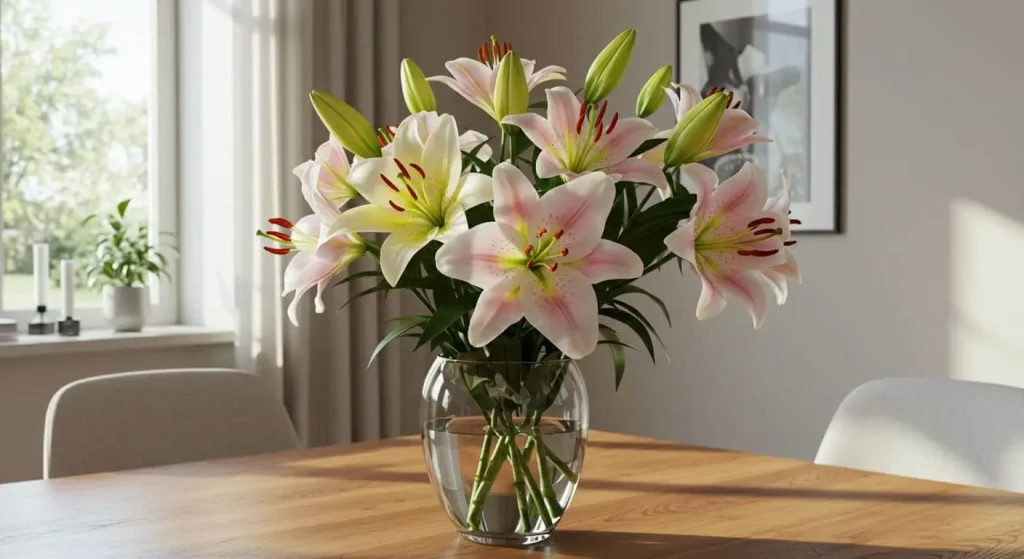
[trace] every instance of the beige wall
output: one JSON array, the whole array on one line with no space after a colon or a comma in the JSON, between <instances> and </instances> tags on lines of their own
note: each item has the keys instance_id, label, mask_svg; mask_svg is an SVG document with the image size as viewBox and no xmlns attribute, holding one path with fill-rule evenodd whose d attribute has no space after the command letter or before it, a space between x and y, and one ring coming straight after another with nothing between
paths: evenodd
<instances>
[{"instance_id":1,"label":"beige wall","mask_svg":"<svg viewBox=\"0 0 1024 559\"><path fill-rule=\"evenodd\" d=\"M753 333L744 310L732 305L716 320L701 324L692 318L700 283L671 269L645 281L669 301L678 322L664 332L670 358L652 366L641 354L634 357L622 389L614 394L608 361L602 354L587 362L595 426L701 444L811 458L832 413L848 390L869 379L893 375L970 378L1024 385L1023 298L1018 289L1024 245L1024 159L1018 154L1024 115L1015 100L1024 85L1024 67L1020 60L1020 22L1024 20L1024 3L1005 0L974 0L967 15L960 0L853 0L846 7L845 125L845 234L799 237L798 248L806 282L783 308L771 308L765 328ZM487 29L516 44L523 56L566 66L575 86L580 85L593 54L623 27L640 31L632 68L612 101L628 112L637 90L657 66L674 63L676 1L672 0L521 0L487 3Z\"/></svg>"},{"instance_id":2,"label":"beige wall","mask_svg":"<svg viewBox=\"0 0 1024 559\"><path fill-rule=\"evenodd\" d=\"M9 358L0 358L0 483L40 478L42 474L43 425L49 400L59 388L76 380L101 374L150 369L192 367L232 367L234 363L234 346L229 343L197 347L178 347L141 350L116 351Z\"/></svg>"}]
</instances>

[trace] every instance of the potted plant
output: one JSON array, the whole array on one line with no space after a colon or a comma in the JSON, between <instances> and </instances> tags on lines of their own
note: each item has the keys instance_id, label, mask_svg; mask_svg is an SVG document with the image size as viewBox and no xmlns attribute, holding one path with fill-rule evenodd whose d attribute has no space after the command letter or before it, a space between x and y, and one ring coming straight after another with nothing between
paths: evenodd
<instances>
[{"instance_id":1,"label":"potted plant","mask_svg":"<svg viewBox=\"0 0 1024 559\"><path fill-rule=\"evenodd\" d=\"M131 199L125 199L116 206L115 212L108 214L103 220L103 229L98 238L93 263L85 269L90 287L101 286L104 315L116 332L139 332L145 324L148 305L147 277L151 274L171 279L167 271L168 260L151 241L149 229L146 225L134 226L128 223L125 216ZM94 213L83 220L83 226L99 217Z\"/></svg>"}]
</instances>

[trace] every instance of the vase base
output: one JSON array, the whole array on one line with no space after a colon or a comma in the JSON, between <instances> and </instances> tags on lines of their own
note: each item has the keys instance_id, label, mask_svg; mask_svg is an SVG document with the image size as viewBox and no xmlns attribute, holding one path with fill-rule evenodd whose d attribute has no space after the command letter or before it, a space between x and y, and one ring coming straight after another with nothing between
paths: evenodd
<instances>
[{"instance_id":1,"label":"vase base","mask_svg":"<svg viewBox=\"0 0 1024 559\"><path fill-rule=\"evenodd\" d=\"M514 547L524 547L536 544L545 541L550 537L551 533L533 534L491 534L493 535L467 533L463 532L462 537L474 543L493 546Z\"/></svg>"}]
</instances>

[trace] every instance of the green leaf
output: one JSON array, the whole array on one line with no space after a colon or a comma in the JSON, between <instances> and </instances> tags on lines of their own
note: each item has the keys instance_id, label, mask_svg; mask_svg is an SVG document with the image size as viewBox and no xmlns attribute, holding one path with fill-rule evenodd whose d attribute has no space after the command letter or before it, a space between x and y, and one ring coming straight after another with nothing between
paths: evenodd
<instances>
[{"instance_id":1,"label":"green leaf","mask_svg":"<svg viewBox=\"0 0 1024 559\"><path fill-rule=\"evenodd\" d=\"M630 156L630 158L639 156L648 151L657 147L663 143L668 139L666 138L655 138L643 142Z\"/></svg>"},{"instance_id":2,"label":"green leaf","mask_svg":"<svg viewBox=\"0 0 1024 559\"><path fill-rule=\"evenodd\" d=\"M372 352L367 364L368 369L382 350L393 341L403 336L413 329L426 323L429 318L422 316L411 316L409 317L404 317L397 322L396 326L389 331L379 342Z\"/></svg>"},{"instance_id":3,"label":"green leaf","mask_svg":"<svg viewBox=\"0 0 1024 559\"><path fill-rule=\"evenodd\" d=\"M130 198L121 201L117 206L117 214L123 219L125 215L127 208L131 201Z\"/></svg>"},{"instance_id":4,"label":"green leaf","mask_svg":"<svg viewBox=\"0 0 1024 559\"><path fill-rule=\"evenodd\" d=\"M647 290L632 284L626 284L616 290L612 297L620 295L635 293L643 295L651 299L661 310L669 325L672 326L671 317L667 306L663 300Z\"/></svg>"},{"instance_id":5,"label":"green leaf","mask_svg":"<svg viewBox=\"0 0 1024 559\"><path fill-rule=\"evenodd\" d=\"M449 302L443 305L440 304L431 317L429 321L424 327L420 339L415 348L416 349L440 335L444 333L454 322L467 313L472 310L473 306L460 301L458 302Z\"/></svg>"},{"instance_id":6,"label":"green leaf","mask_svg":"<svg viewBox=\"0 0 1024 559\"><path fill-rule=\"evenodd\" d=\"M600 324L599 329L604 341L608 343L611 354L613 360L616 392L618 390L624 375L626 358L624 346L628 347L620 341L616 331L610 327Z\"/></svg>"},{"instance_id":7,"label":"green leaf","mask_svg":"<svg viewBox=\"0 0 1024 559\"><path fill-rule=\"evenodd\" d=\"M614 304L632 314L639 319L664 349L665 345L653 324L650 321L644 314L634 307L622 301L615 301Z\"/></svg>"},{"instance_id":8,"label":"green leaf","mask_svg":"<svg viewBox=\"0 0 1024 559\"><path fill-rule=\"evenodd\" d=\"M656 362L653 339L644 324L639 320L628 312L615 308L604 308L599 311L600 315L606 316L624 324L629 327L636 333L643 343L649 354L653 362Z\"/></svg>"},{"instance_id":9,"label":"green leaf","mask_svg":"<svg viewBox=\"0 0 1024 559\"><path fill-rule=\"evenodd\" d=\"M367 271L352 273L347 276L333 285L334 288L341 285L361 278L374 276L377 277L383 277L382 272L375 270L370 270L372 271Z\"/></svg>"},{"instance_id":10,"label":"green leaf","mask_svg":"<svg viewBox=\"0 0 1024 559\"><path fill-rule=\"evenodd\" d=\"M377 292L389 290L393 288L385 281L381 281L378 285L366 289L350 297L338 310L340 311L356 300L364 296L370 295Z\"/></svg>"}]
</instances>

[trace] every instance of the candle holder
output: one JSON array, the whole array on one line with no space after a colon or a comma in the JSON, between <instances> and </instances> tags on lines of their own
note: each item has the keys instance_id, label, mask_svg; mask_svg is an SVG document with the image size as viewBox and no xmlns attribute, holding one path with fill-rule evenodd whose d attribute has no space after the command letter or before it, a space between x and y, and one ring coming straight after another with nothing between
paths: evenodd
<instances>
[{"instance_id":1,"label":"candle holder","mask_svg":"<svg viewBox=\"0 0 1024 559\"><path fill-rule=\"evenodd\" d=\"M52 335L55 331L55 326L53 322L49 322L46 315L47 309L46 305L39 305L36 309L37 313L38 313L35 319L28 324L28 335Z\"/></svg>"},{"instance_id":2,"label":"candle holder","mask_svg":"<svg viewBox=\"0 0 1024 559\"><path fill-rule=\"evenodd\" d=\"M76 337L80 335L80 321L76 320L71 317L66 317L65 319L57 323L58 335L66 337Z\"/></svg>"}]
</instances>

